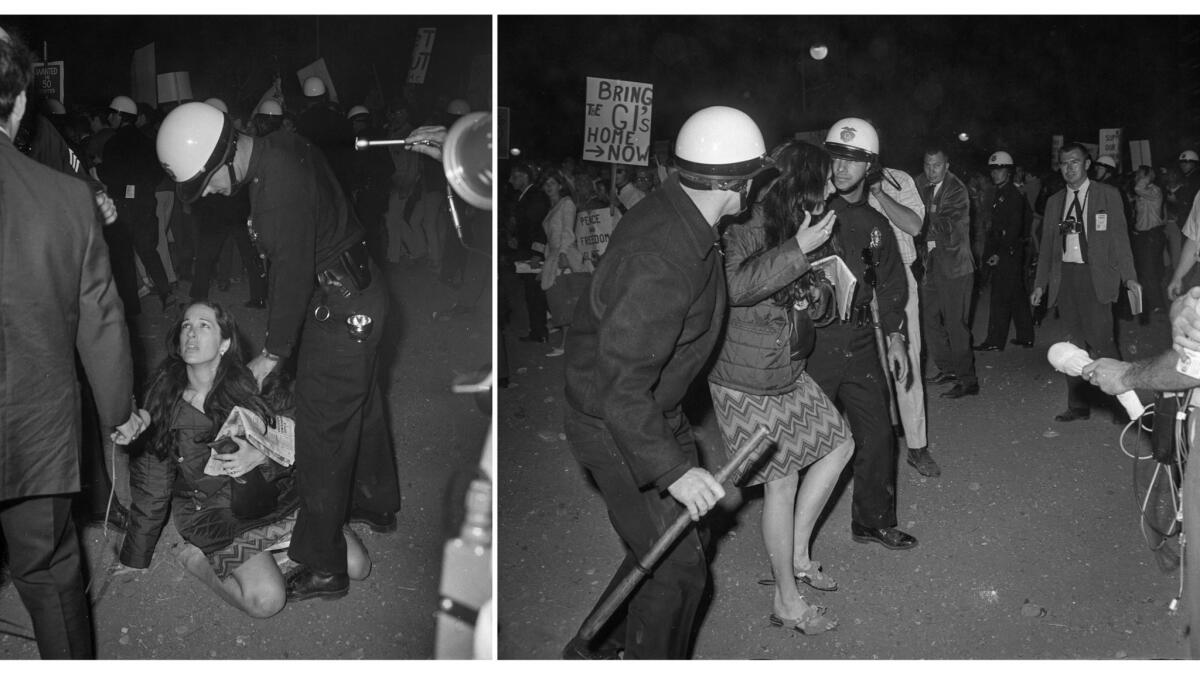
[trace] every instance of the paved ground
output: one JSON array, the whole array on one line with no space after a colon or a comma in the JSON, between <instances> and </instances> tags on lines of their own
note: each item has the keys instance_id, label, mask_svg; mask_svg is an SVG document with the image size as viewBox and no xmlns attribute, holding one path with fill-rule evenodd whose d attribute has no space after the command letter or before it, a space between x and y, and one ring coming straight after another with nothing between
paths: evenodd
<instances>
[{"instance_id":1,"label":"paved ground","mask_svg":"<svg viewBox=\"0 0 1200 675\"><path fill-rule=\"evenodd\" d=\"M1085 422L1055 423L1052 416L1066 407L1064 384L1045 362L1046 349L1062 335L1061 323L1050 317L1038 330L1035 348L976 355L982 395L953 401L937 398L942 387L933 387L928 409L931 450L945 472L940 479L927 479L900 462L897 500L900 526L920 539L919 547L902 553L855 543L848 537L851 488L843 483L817 535L812 553L841 584L837 593L807 592L807 599L827 605L842 623L834 632L808 638L768 626L772 590L755 582L771 574L761 539L761 490L731 491L715 518L720 536L712 562L713 590L695 645L697 659L797 658L828 659L1087 659L1178 658L1186 656L1183 619L1167 607L1178 591L1178 570L1163 572L1140 535L1131 482L1133 462L1118 447L1118 430L1105 412ZM593 605L623 555L599 497L573 459L562 432L562 359L545 358L545 346L516 342L526 324L518 314L508 332L513 384L500 392L498 418L502 464L499 493L500 658L554 659ZM1119 324L1126 356L1146 356L1162 350L1169 340L1167 323L1162 318L1144 327L1129 321ZM710 468L724 463L711 414L700 421L701 442ZM987 303L978 312L975 335L982 335Z\"/></svg>"},{"instance_id":2,"label":"paved ground","mask_svg":"<svg viewBox=\"0 0 1200 675\"><path fill-rule=\"evenodd\" d=\"M228 606L191 577L174 558L181 541L173 525L168 525L149 571L116 575L110 571L122 536L90 525L82 531L87 553L98 657L104 659L244 659L385 659L431 658L434 652L435 621L443 546L449 530L450 487L455 478L472 471L478 464L488 420L470 396L450 393L454 378L491 363L491 292L486 292L475 313L444 318L457 297L424 266L403 263L388 270L394 312L388 326L385 387L403 497L397 533L380 535L356 526L375 564L370 578L353 584L349 596L334 602L314 600L288 606L269 620L255 620ZM35 643L12 634L31 635L29 619L10 583L0 591L0 659L37 659ZM260 349L266 312L243 309L247 288L240 284L213 296L235 311L255 353ZM156 299L148 299L136 336L155 362L162 356L161 337L167 325Z\"/></svg>"}]
</instances>

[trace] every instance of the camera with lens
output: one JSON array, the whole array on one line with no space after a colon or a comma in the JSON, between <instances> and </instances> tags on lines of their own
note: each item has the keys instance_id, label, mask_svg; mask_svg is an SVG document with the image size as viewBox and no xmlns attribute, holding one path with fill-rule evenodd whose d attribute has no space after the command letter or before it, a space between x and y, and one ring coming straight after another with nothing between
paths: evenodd
<instances>
[{"instance_id":1,"label":"camera with lens","mask_svg":"<svg viewBox=\"0 0 1200 675\"><path fill-rule=\"evenodd\" d=\"M1083 223L1073 216L1071 216L1060 222L1059 226L1060 234L1064 235L1071 234L1079 234L1083 232Z\"/></svg>"}]
</instances>

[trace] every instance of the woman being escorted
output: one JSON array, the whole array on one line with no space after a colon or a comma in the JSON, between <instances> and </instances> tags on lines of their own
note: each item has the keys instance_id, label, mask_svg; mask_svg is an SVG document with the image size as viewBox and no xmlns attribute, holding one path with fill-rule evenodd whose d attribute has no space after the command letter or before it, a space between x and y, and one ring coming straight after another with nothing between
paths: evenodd
<instances>
[{"instance_id":1,"label":"woman being escorted","mask_svg":"<svg viewBox=\"0 0 1200 675\"><path fill-rule=\"evenodd\" d=\"M132 502L129 525L120 556L121 563L131 568L148 568L168 514L173 511L176 528L187 543L178 556L184 566L228 603L255 617L269 617L282 609L286 601L285 579L270 549L283 550L294 526L299 502L290 470L271 460L240 437L233 437L238 451L215 455L217 476L204 473L212 455L209 446L235 406L247 409L271 424L275 413L259 394L256 382L243 360L234 319L218 303L203 301L191 304L166 337L167 356L153 376L145 399L151 423L147 445L130 463ZM350 578L365 579L372 565L365 549L351 531L345 530ZM260 514L234 513L234 480L240 487L259 488Z\"/></svg>"},{"instance_id":2,"label":"woman being escorted","mask_svg":"<svg viewBox=\"0 0 1200 675\"><path fill-rule=\"evenodd\" d=\"M764 187L748 221L731 225L723 235L730 313L724 342L709 378L714 408L728 451L732 453L763 425L774 444L736 478L741 486L764 484L763 536L776 582L771 623L809 635L834 629L838 622L821 607L807 603L797 589L798 580L824 592L836 590L837 584L809 555L813 527L853 449L849 427L816 383L805 372L806 359L816 333L805 309L807 296L801 278L810 268L806 255L828 240L836 214L822 216L832 164L824 151L804 142L787 142L772 152L780 175ZM801 486L799 473L808 466L808 474Z\"/></svg>"}]
</instances>

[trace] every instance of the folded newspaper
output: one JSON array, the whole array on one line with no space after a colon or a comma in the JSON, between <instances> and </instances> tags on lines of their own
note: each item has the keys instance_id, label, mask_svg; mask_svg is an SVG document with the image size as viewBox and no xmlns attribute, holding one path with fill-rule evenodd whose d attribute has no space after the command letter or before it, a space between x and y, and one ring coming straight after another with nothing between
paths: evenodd
<instances>
[{"instance_id":1,"label":"folded newspaper","mask_svg":"<svg viewBox=\"0 0 1200 675\"><path fill-rule=\"evenodd\" d=\"M235 406L215 437L214 442L228 437L243 437L253 447L261 452L268 458L285 467L291 466L294 462L295 450L295 422L289 417L275 416L276 424L274 428L267 427L262 418L255 413L239 406ZM222 475L220 462L214 459L216 453L214 449L204 470L205 475L217 476Z\"/></svg>"},{"instance_id":2,"label":"folded newspaper","mask_svg":"<svg viewBox=\"0 0 1200 675\"><path fill-rule=\"evenodd\" d=\"M834 285L839 319L844 321L848 319L857 281L853 273L839 256L834 255L825 257L811 263L811 269L823 271L826 277Z\"/></svg>"}]
</instances>

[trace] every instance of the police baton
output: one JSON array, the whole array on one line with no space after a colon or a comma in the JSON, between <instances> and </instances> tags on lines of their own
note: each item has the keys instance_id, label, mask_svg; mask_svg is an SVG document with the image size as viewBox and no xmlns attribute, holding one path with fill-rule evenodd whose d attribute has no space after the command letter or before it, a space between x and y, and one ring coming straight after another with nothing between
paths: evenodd
<instances>
[{"instance_id":1,"label":"police baton","mask_svg":"<svg viewBox=\"0 0 1200 675\"><path fill-rule=\"evenodd\" d=\"M596 607L584 622L577 635L582 640L589 641L596 635L617 609L626 599L691 523L690 514L685 512L659 537L648 552L643 556L615 590ZM734 472L747 462L754 450L766 439L768 431L765 427L760 426L746 443L742 445L735 455L714 477L718 483L724 483Z\"/></svg>"},{"instance_id":2,"label":"police baton","mask_svg":"<svg viewBox=\"0 0 1200 675\"><path fill-rule=\"evenodd\" d=\"M877 290L877 276L875 270L875 261L870 247L862 249L862 258L865 268L865 277L872 290L870 304L872 324L875 337L876 348L888 393L888 411L894 434L898 436L901 426L898 411L896 393L891 370L889 366L887 348L880 317Z\"/></svg>"}]
</instances>

